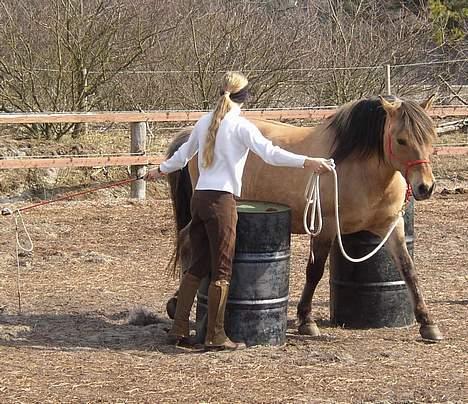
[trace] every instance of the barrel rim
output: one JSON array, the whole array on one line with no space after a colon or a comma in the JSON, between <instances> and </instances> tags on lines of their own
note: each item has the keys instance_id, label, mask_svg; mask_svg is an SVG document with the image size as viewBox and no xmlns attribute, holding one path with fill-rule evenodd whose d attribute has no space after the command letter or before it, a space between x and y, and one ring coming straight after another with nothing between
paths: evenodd
<instances>
[{"instance_id":1,"label":"barrel rim","mask_svg":"<svg viewBox=\"0 0 468 404\"><path fill-rule=\"evenodd\" d=\"M238 213L245 214L275 214L287 212L291 212L291 208L287 205L275 202L260 200L236 199L236 205ZM258 204L269 205L273 208L277 208L279 210L266 211L268 210L247 210L243 211L242 206L243 204L247 205L248 203L253 205Z\"/></svg>"}]
</instances>

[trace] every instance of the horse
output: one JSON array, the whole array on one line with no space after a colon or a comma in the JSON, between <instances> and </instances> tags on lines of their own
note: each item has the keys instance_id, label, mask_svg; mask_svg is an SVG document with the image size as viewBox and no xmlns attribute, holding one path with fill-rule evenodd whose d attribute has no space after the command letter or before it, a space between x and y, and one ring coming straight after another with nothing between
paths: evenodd
<instances>
[{"instance_id":1,"label":"horse","mask_svg":"<svg viewBox=\"0 0 468 404\"><path fill-rule=\"evenodd\" d=\"M321 124L315 127L299 127L279 122L257 119L251 120L272 143L294 153L335 159L338 184L341 234L367 231L383 238L400 213L405 201L406 190L409 186L416 201L431 197L435 183L429 159L436 134L434 123L427 113L433 101L432 97L420 104L410 100L380 96L353 101L342 106ZM304 234L303 213L306 203L304 192L311 174L302 169L270 166L253 153L249 153L243 176L242 199L274 202L288 205L291 209L292 233ZM298 334L318 336L320 332L312 316L312 301L315 290L324 273L324 266L337 232L334 211L334 189L333 175L329 173L320 177L320 190L323 220L321 233L315 237L311 237L305 284L297 308ZM425 303L412 259L408 252L405 240L403 221L401 217L385 245L407 286L420 334L424 340L438 341L443 338ZM184 270L190 262L188 232L190 224L190 198L198 177L197 156L183 169L168 175L171 196L178 235L178 254ZM188 139L190 128L178 134L168 148L168 158ZM173 312L176 301L174 297L167 305L169 315Z\"/></svg>"}]
</instances>

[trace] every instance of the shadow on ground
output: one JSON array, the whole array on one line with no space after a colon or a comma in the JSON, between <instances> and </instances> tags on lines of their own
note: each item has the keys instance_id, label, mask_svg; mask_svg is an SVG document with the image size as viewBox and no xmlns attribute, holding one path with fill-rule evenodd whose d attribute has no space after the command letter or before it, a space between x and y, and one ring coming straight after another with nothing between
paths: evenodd
<instances>
[{"instance_id":1,"label":"shadow on ground","mask_svg":"<svg viewBox=\"0 0 468 404\"><path fill-rule=\"evenodd\" d=\"M167 345L166 340L167 333L172 323L170 320L154 315L152 324L144 326L129 325L127 320L128 312L105 314L94 312L87 313L53 314L29 314L19 315L0 313L0 346L21 347L31 347L47 349L73 350L86 349L137 350L157 350L163 352L175 352L174 348Z\"/></svg>"},{"instance_id":2,"label":"shadow on ground","mask_svg":"<svg viewBox=\"0 0 468 404\"><path fill-rule=\"evenodd\" d=\"M172 354L185 352L184 348L177 348L167 344L167 334L172 324L172 320L152 314L152 324L143 326L128 324L128 311L113 313L90 312L84 313L56 314L51 313L25 314L14 314L0 313L0 346L9 347L28 347L38 349L48 349L65 351L90 350L136 350L147 351L156 350L163 353ZM288 324L287 339L292 343L317 337L302 336L297 335L296 321L290 317ZM330 340L330 336L325 335L318 339ZM325 321L318 321L322 326L328 323ZM190 327L195 330L195 323Z\"/></svg>"}]
</instances>

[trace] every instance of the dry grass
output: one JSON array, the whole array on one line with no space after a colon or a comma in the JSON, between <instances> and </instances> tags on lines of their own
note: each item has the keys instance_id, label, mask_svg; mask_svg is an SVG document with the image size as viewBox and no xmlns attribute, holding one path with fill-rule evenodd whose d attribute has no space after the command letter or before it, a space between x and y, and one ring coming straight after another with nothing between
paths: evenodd
<instances>
[{"instance_id":1,"label":"dry grass","mask_svg":"<svg viewBox=\"0 0 468 404\"><path fill-rule=\"evenodd\" d=\"M18 314L15 287L14 234L11 222L4 218L0 240L0 269L2 281L0 285L0 403L112 402L117 403L192 402L246 403L301 402L465 402L468 397L466 388L467 338L466 332L467 242L468 196L461 194L436 197L416 205L416 232L415 259L429 307L447 338L437 345L421 342L416 325L402 329L349 330L331 327L328 322L328 285L324 278L315 299L315 310L322 332L321 338L310 338L297 335L294 324L294 312L303 284L308 242L304 236L293 236L288 339L284 347L256 347L234 353L194 353L165 345L165 334L170 325L164 313L165 303L177 286L176 282L163 273L173 244L170 202L165 199L152 199L145 203L107 197L92 201L79 201L53 205L28 212L25 217L35 244L34 254L21 258L23 314ZM139 327L126 323L129 311L138 304L148 307L157 317L157 324Z\"/></svg>"},{"instance_id":2,"label":"dry grass","mask_svg":"<svg viewBox=\"0 0 468 404\"><path fill-rule=\"evenodd\" d=\"M289 325L287 343L281 347L253 347L241 352L196 354L166 345L165 336L170 323L165 314L165 305L178 283L163 272L173 249L172 213L164 184L151 184L148 202L138 203L125 198L129 189L101 191L89 200L55 204L27 212L24 216L36 246L33 254L21 256L20 264L23 312L18 315L17 306L13 224L9 218L1 218L0 255L0 403L52 403L87 402L140 403L171 402L224 403L373 402L386 403L445 402L468 402L466 382L467 344L466 322L468 249L467 242L468 197L466 193L455 194L454 189L467 189L468 169L466 157L439 156L434 158L434 172L439 183L438 192L431 200L416 204L416 224L415 261L428 304L446 338L440 344L428 344L419 339L417 325L402 329L349 330L330 327L328 281L323 279L314 301L314 310L322 332L320 339L298 336L294 324L295 310L304 282L304 268L307 261L308 239L303 236L293 236L290 285ZM78 184L87 185L121 178L126 175L123 169L111 169L107 176L100 170L62 170L53 184L34 177L30 171L1 172L0 200L3 206L10 192L17 195L35 185L38 194L50 198L55 192L73 189ZM129 142L126 128L117 128L117 133L102 132L97 145L95 136L81 139L80 147L85 153L127 151ZM143 327L128 324L128 316L134 307L147 307L155 316L156 323ZM156 133L151 151L163 152L170 136L161 136L162 130ZM57 146L33 141L30 150L35 154L57 151ZM77 144L67 141L59 146L62 153L69 153ZM13 147L21 146L22 142L11 138L6 141ZM443 188L450 190L448 195L439 194Z\"/></svg>"}]
</instances>

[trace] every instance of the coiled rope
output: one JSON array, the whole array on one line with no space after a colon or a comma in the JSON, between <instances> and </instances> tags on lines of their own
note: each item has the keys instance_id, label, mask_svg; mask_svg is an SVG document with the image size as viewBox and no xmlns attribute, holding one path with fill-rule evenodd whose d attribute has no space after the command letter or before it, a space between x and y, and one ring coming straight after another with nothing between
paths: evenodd
<instances>
[{"instance_id":1,"label":"coiled rope","mask_svg":"<svg viewBox=\"0 0 468 404\"><path fill-rule=\"evenodd\" d=\"M320 195L320 174L313 173L310 177L305 190L305 195L306 203L303 215L303 223L305 232L313 237L318 236L321 232L323 224ZM339 219L338 192L338 178L335 164L332 158L327 161L333 170L331 170L334 180L334 211L336 219L336 231L338 243L342 254L349 261L356 263L362 262L370 258L378 252L388 239L400 220L403 216L405 211L404 207L398 212L397 217L390 227L386 235L375 249L363 257L357 258L350 257L345 251L342 240L341 228ZM315 221L317 217L317 228L315 228Z\"/></svg>"}]
</instances>

